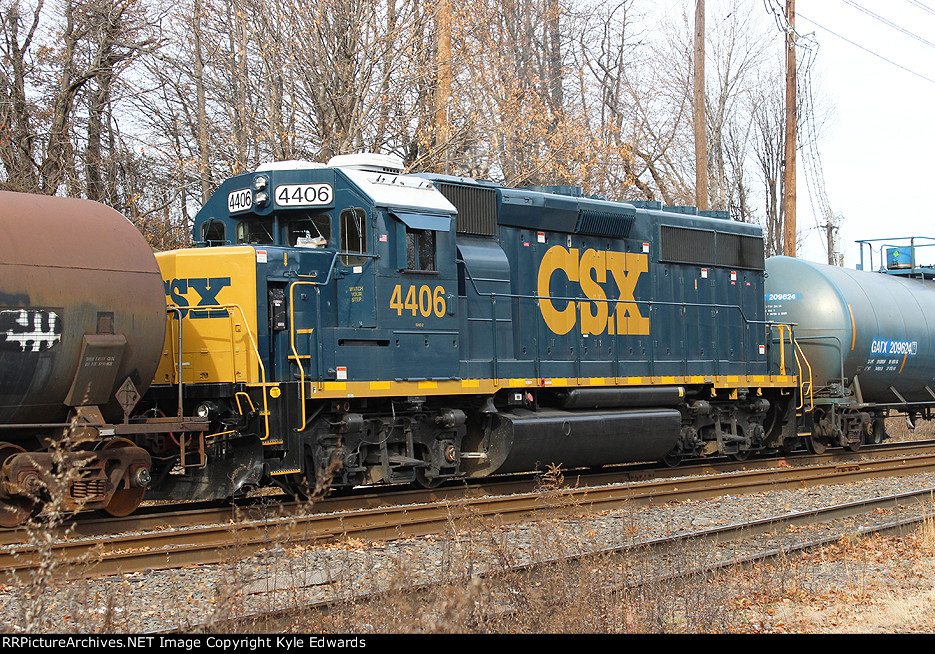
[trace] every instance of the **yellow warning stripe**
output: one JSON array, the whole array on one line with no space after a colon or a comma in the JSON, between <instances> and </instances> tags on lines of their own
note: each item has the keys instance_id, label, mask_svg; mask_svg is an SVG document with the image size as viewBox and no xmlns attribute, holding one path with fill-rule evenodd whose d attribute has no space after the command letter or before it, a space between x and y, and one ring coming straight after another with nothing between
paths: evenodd
<instances>
[{"instance_id":1,"label":"yellow warning stripe","mask_svg":"<svg viewBox=\"0 0 935 654\"><path fill-rule=\"evenodd\" d=\"M444 395L493 394L502 389L521 388L629 387L638 386L678 386L703 385L718 389L731 389L748 387L761 388L790 388L797 385L797 377L790 375L759 375L747 376L730 375L726 376L655 376L633 377L531 378L442 380L398 381L379 380L367 381L329 381L312 383L312 398L380 397L414 395Z\"/></svg>"}]
</instances>

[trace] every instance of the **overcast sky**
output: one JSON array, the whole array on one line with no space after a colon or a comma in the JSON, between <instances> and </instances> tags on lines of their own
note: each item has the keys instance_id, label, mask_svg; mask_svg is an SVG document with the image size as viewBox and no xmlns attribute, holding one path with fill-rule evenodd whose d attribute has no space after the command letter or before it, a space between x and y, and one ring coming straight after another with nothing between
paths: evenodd
<instances>
[{"instance_id":1,"label":"overcast sky","mask_svg":"<svg viewBox=\"0 0 935 654\"><path fill-rule=\"evenodd\" d=\"M819 45L814 65L813 82L833 105L832 119L818 145L827 198L832 210L841 216L841 243L845 256L845 266L853 268L860 261L857 240L912 236L935 237L935 157L935 0L796 0L796 31L813 34ZM798 256L817 261L827 261L815 215L816 203L810 198L801 154L797 179L797 224L801 231L809 228ZM935 247L927 248L929 260L935 262Z\"/></svg>"},{"instance_id":2,"label":"overcast sky","mask_svg":"<svg viewBox=\"0 0 935 654\"><path fill-rule=\"evenodd\" d=\"M798 257L826 263L825 232L817 227L826 223L814 180L824 178L824 195L832 212L841 216L839 241L846 267L853 268L861 261L857 239L885 239L908 236L935 236L935 22L935 0L796 0L796 31L817 43L810 78L816 100L830 111L816 150L819 167L809 167L815 174L807 175L805 153L800 151L797 161L797 227L801 238ZM763 19L767 34L775 34L780 54L783 35L769 9L784 8L786 0L739 0ZM692 20L696 0L642 0L638 7L678 16L684 9ZM711 26L736 0L706 0L706 23ZM798 50L799 63L807 61L809 50ZM928 259L935 264L935 239L929 249ZM874 264L879 267L879 242Z\"/></svg>"}]
</instances>

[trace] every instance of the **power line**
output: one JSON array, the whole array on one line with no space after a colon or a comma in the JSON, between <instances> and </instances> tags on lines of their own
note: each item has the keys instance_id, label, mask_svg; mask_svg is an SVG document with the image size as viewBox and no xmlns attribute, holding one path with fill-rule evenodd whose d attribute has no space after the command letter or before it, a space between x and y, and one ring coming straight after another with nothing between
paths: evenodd
<instances>
[{"instance_id":1,"label":"power line","mask_svg":"<svg viewBox=\"0 0 935 654\"><path fill-rule=\"evenodd\" d=\"M934 15L935 15L935 10L927 6L918 0L907 0L908 2L925 11Z\"/></svg>"},{"instance_id":2,"label":"power line","mask_svg":"<svg viewBox=\"0 0 935 654\"><path fill-rule=\"evenodd\" d=\"M903 66L839 34L828 28L805 16L801 12L797 12L797 16L806 20L820 28L862 50L880 59L928 82L935 84L935 80Z\"/></svg>"},{"instance_id":3,"label":"power line","mask_svg":"<svg viewBox=\"0 0 935 654\"><path fill-rule=\"evenodd\" d=\"M852 0L842 0L847 4L902 33L913 38L922 43L931 47L935 48L935 44L912 32L896 24L882 16L858 4Z\"/></svg>"}]
</instances>

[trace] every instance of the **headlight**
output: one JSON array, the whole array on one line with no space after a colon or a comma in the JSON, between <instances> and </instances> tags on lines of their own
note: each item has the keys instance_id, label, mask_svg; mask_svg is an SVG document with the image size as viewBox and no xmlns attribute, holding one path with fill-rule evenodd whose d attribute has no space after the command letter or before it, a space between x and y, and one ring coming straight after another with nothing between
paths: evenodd
<instances>
[{"instance_id":1,"label":"headlight","mask_svg":"<svg viewBox=\"0 0 935 654\"><path fill-rule=\"evenodd\" d=\"M195 415L201 418L212 419L216 417L218 412L217 406L212 402L203 402L195 409Z\"/></svg>"}]
</instances>

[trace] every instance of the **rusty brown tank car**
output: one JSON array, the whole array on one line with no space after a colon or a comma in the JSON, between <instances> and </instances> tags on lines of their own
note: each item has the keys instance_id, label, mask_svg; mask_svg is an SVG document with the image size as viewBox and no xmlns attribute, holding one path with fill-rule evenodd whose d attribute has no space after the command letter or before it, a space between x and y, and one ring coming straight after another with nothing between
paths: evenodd
<instances>
[{"instance_id":1,"label":"rusty brown tank car","mask_svg":"<svg viewBox=\"0 0 935 654\"><path fill-rule=\"evenodd\" d=\"M117 212L101 204L84 200L4 192L0 194L0 431L0 495L12 508L0 512L0 524L17 523L35 502L35 495L53 481L49 445L65 438L91 441L98 453L72 451L79 471L67 485L84 503L122 513L144 489L150 463L148 454L127 438L119 438L103 425L123 421L123 409L114 399L116 391L130 379L133 393L144 393L153 378L163 347L166 321L164 285L151 249L136 227Z\"/></svg>"}]
</instances>

